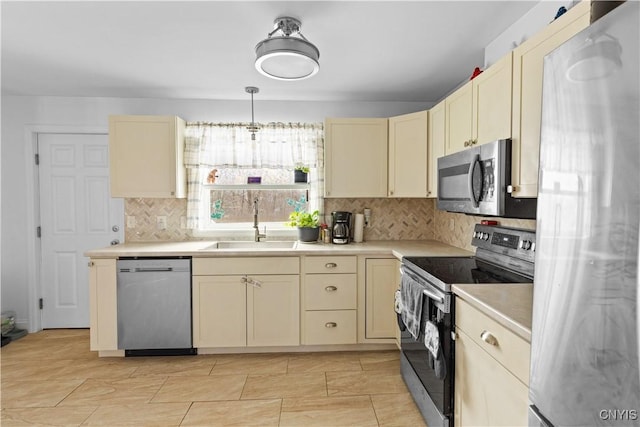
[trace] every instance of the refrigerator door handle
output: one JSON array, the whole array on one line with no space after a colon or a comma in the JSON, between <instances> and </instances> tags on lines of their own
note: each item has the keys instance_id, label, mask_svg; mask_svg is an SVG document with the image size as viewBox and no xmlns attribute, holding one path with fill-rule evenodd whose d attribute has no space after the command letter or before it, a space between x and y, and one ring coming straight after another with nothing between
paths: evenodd
<instances>
[{"instance_id":1,"label":"refrigerator door handle","mask_svg":"<svg viewBox=\"0 0 640 427\"><path fill-rule=\"evenodd\" d=\"M553 427L553 425L545 419L535 406L536 405L530 405L528 415L528 427Z\"/></svg>"}]
</instances>

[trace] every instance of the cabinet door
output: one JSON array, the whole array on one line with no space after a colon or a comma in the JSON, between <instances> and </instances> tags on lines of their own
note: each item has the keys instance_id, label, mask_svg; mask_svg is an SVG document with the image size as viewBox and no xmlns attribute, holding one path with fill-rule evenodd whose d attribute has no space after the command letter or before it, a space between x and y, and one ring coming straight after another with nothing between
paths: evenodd
<instances>
[{"instance_id":1,"label":"cabinet door","mask_svg":"<svg viewBox=\"0 0 640 427\"><path fill-rule=\"evenodd\" d=\"M394 295L398 285L396 281L396 259L366 259L366 279L365 289L366 295L365 338L395 338L397 326L397 318L394 308Z\"/></svg>"},{"instance_id":2,"label":"cabinet door","mask_svg":"<svg viewBox=\"0 0 640 427\"><path fill-rule=\"evenodd\" d=\"M369 118L354 118L352 119L326 119L325 126L325 197L336 198L363 197L387 197L387 119Z\"/></svg>"},{"instance_id":3,"label":"cabinet door","mask_svg":"<svg viewBox=\"0 0 640 427\"><path fill-rule=\"evenodd\" d=\"M472 111L473 91L472 82L468 82L445 99L446 119L446 135L447 141L445 149L445 154L451 154L462 150L466 148L472 138L472 127L473 123L472 116Z\"/></svg>"},{"instance_id":4,"label":"cabinet door","mask_svg":"<svg viewBox=\"0 0 640 427\"><path fill-rule=\"evenodd\" d=\"M186 198L186 174L183 162L184 132L185 121L173 116L109 116L110 186L112 197Z\"/></svg>"},{"instance_id":5,"label":"cabinet door","mask_svg":"<svg viewBox=\"0 0 640 427\"><path fill-rule=\"evenodd\" d=\"M427 197L427 183L428 161L427 153L428 147L428 111L423 111L389 118L389 140L388 197Z\"/></svg>"},{"instance_id":6,"label":"cabinet door","mask_svg":"<svg viewBox=\"0 0 640 427\"><path fill-rule=\"evenodd\" d=\"M192 290L193 306L193 341L194 347L245 347L247 342L246 335L246 305L247 297L246 293L245 276L237 276L193 276Z\"/></svg>"},{"instance_id":7,"label":"cabinet door","mask_svg":"<svg viewBox=\"0 0 640 427\"><path fill-rule=\"evenodd\" d=\"M300 328L299 275L250 275L247 279L247 346L275 346L300 345Z\"/></svg>"},{"instance_id":8,"label":"cabinet door","mask_svg":"<svg viewBox=\"0 0 640 427\"><path fill-rule=\"evenodd\" d=\"M457 328L455 359L455 373L454 422L456 426L526 426L528 422L528 388L480 347L468 336Z\"/></svg>"},{"instance_id":9,"label":"cabinet door","mask_svg":"<svg viewBox=\"0 0 640 427\"><path fill-rule=\"evenodd\" d=\"M511 137L512 68L512 54L511 52L489 67L472 81L473 89L473 138L474 144L482 144L500 139L506 139Z\"/></svg>"},{"instance_id":10,"label":"cabinet door","mask_svg":"<svg viewBox=\"0 0 640 427\"><path fill-rule=\"evenodd\" d=\"M90 350L95 351L117 350L117 284L116 259L96 259L90 261L89 266L90 306Z\"/></svg>"},{"instance_id":11,"label":"cabinet door","mask_svg":"<svg viewBox=\"0 0 640 427\"><path fill-rule=\"evenodd\" d=\"M437 173L437 159L445 155L446 133L445 100L438 104L429 110L428 142L427 181L427 197L432 198L437 198L437 193L438 180Z\"/></svg>"},{"instance_id":12,"label":"cabinet door","mask_svg":"<svg viewBox=\"0 0 640 427\"><path fill-rule=\"evenodd\" d=\"M515 197L537 197L538 189L538 178L540 127L542 108L542 81L544 56L589 25L590 15L590 1L581 1L560 17L540 32L524 42L513 51L513 139L512 185L516 188L512 194Z\"/></svg>"}]
</instances>

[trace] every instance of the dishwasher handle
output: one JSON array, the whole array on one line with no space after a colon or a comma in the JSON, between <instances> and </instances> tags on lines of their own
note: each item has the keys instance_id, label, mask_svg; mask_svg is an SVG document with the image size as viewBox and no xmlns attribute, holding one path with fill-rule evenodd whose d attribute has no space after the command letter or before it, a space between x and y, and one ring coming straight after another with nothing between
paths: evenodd
<instances>
[{"instance_id":1,"label":"dishwasher handle","mask_svg":"<svg viewBox=\"0 0 640 427\"><path fill-rule=\"evenodd\" d=\"M119 269L119 272L126 273L132 273L153 272L173 272L175 271L173 267L147 267L149 268L141 267L136 267L134 268L123 268Z\"/></svg>"}]
</instances>

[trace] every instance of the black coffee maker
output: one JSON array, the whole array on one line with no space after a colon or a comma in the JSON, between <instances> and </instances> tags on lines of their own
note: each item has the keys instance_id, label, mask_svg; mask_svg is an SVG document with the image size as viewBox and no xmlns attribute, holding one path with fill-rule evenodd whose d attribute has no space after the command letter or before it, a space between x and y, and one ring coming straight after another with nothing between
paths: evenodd
<instances>
[{"instance_id":1,"label":"black coffee maker","mask_svg":"<svg viewBox=\"0 0 640 427\"><path fill-rule=\"evenodd\" d=\"M337 244L348 244L350 240L351 222L351 212L341 211L335 211L331 213L332 217L332 230L331 228L332 243Z\"/></svg>"}]
</instances>

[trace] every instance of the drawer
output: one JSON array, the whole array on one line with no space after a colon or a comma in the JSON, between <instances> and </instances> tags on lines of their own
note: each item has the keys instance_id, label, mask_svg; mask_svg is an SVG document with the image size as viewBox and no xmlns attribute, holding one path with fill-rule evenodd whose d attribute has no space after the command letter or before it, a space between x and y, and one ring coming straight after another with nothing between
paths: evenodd
<instances>
[{"instance_id":1,"label":"drawer","mask_svg":"<svg viewBox=\"0 0 640 427\"><path fill-rule=\"evenodd\" d=\"M235 257L231 258L227 257L222 258L214 257L209 258L192 258L192 275L224 275L265 274L299 274L299 257Z\"/></svg>"},{"instance_id":2,"label":"drawer","mask_svg":"<svg viewBox=\"0 0 640 427\"><path fill-rule=\"evenodd\" d=\"M306 273L357 273L357 258L353 256L307 256L304 261Z\"/></svg>"},{"instance_id":3,"label":"drawer","mask_svg":"<svg viewBox=\"0 0 640 427\"><path fill-rule=\"evenodd\" d=\"M333 311L309 311L305 312L305 344L310 345L333 344L354 344L357 342L356 327L356 310L337 310Z\"/></svg>"},{"instance_id":4,"label":"drawer","mask_svg":"<svg viewBox=\"0 0 640 427\"><path fill-rule=\"evenodd\" d=\"M357 308L357 274L307 274L305 277L305 310L348 310Z\"/></svg>"},{"instance_id":5,"label":"drawer","mask_svg":"<svg viewBox=\"0 0 640 427\"><path fill-rule=\"evenodd\" d=\"M456 327L462 331L508 370L528 386L529 382L530 356L530 344L523 339L475 308L459 298L456 298Z\"/></svg>"}]
</instances>

